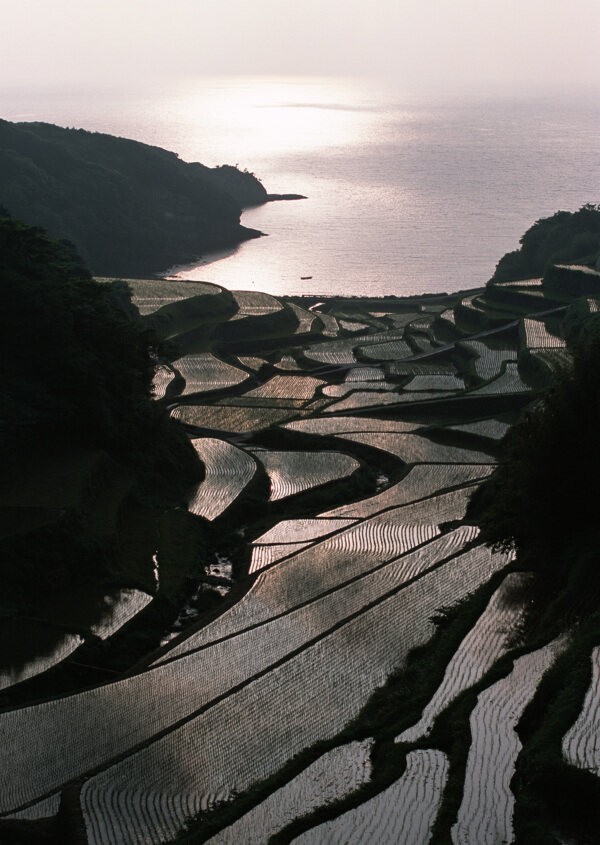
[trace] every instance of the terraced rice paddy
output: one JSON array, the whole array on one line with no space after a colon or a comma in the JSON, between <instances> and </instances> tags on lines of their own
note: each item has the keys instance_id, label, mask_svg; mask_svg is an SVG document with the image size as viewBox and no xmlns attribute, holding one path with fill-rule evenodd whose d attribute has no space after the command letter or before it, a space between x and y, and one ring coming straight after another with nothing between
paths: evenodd
<instances>
[{"instance_id":1,"label":"terraced rice paddy","mask_svg":"<svg viewBox=\"0 0 600 845\"><path fill-rule=\"evenodd\" d=\"M456 392L434 391L421 392L417 391L408 391L400 394L399 401L402 403L408 403L431 402L450 397L456 396Z\"/></svg>"},{"instance_id":2,"label":"terraced rice paddy","mask_svg":"<svg viewBox=\"0 0 600 845\"><path fill-rule=\"evenodd\" d=\"M515 590L521 587L527 580L527 575L520 573L514 573L507 576L492 597L486 609L473 628L461 643L457 651L448 665L442 682L425 708L419 721L396 737L396 742L414 742L429 734L436 718L460 693L477 683L507 651L510 646L509 636L524 615L524 608L515 598Z\"/></svg>"},{"instance_id":3,"label":"terraced rice paddy","mask_svg":"<svg viewBox=\"0 0 600 845\"><path fill-rule=\"evenodd\" d=\"M359 322L341 319L338 321L341 328L347 331L354 332L362 331L368 328L368 324L363 323Z\"/></svg>"},{"instance_id":4,"label":"terraced rice paddy","mask_svg":"<svg viewBox=\"0 0 600 845\"><path fill-rule=\"evenodd\" d=\"M558 371L563 368L568 367L572 362L572 354L565 348L558 348L546 348L530 350L531 355L537 360L541 362L547 370L551 373Z\"/></svg>"},{"instance_id":5,"label":"terraced rice paddy","mask_svg":"<svg viewBox=\"0 0 600 845\"><path fill-rule=\"evenodd\" d=\"M215 823L210 843L265 843L303 815L330 808L293 842L318 845L418 845L430 842L448 782L463 789L458 815L440 817L445 841L483 845L513 839L511 779L520 748L515 726L564 642L559 640L511 661L512 634L523 622L519 591L528 576L510 571L490 598L489 578L514 567L513 556L493 553L478 542L479 528L464 521L468 501L477 485L493 472L498 443L510 426L487 411L489 404L470 397L529 393L518 372L516 344L496 335L471 338L464 333L471 322L483 325L491 306L479 293L465 299L455 326L456 295L435 301L329 301L307 307L256 292L233 292L239 308L232 322L243 332L238 368L208 352L185 356L156 370L156 398L175 393L177 371L185 380L184 395L227 392L176 406L171 415L202 435L191 440L205 466L205 478L191 496L189 511L217 524L202 528L242 572L250 557L249 573L220 614L199 615L172 640L160 634L161 647L132 673L106 683L0 713L0 815L32 820L57 813L64 786L78 792L89 845L165 843L203 810ZM580 714L562 740L565 761L600 775L600 646L593 651L593 677ZM436 673L421 711L409 718L389 707L395 689L419 674L415 655L405 676L406 658L419 646ZM134 292L146 313L191 295L230 296L223 289L201 283L135 282ZM468 724L463 716L461 748L424 748L433 727L448 728L449 705L477 685L479 695ZM132 588L110 595L105 614L89 632L107 638L153 599ZM526 317L522 328L533 356L567 356L540 322ZM473 597L479 615L467 634L449 613L442 632L433 618L483 587L486 591ZM281 341L265 330L263 317L283 311L289 324ZM37 672L78 648L83 639L68 634ZM433 354L412 360L415 349L433 349L439 337L464 337ZM440 636L449 634L452 658L434 664ZM455 753L468 758L463 784L456 781ZM250 790L225 821L218 808ZM452 360L471 383L489 382L468 391ZM336 437L319 452L313 436ZM247 491L248 508L229 508ZM342 798L354 807L342 813L333 803ZM389 691L372 694L397 672ZM517 284L536 293L539 279ZM301 752L304 760L281 772ZM1 682L20 680L6 671ZM352 794L364 786L369 799ZM199 839L209 837L200 820ZM271 483L266 494L263 468Z\"/></svg>"},{"instance_id":6,"label":"terraced rice paddy","mask_svg":"<svg viewBox=\"0 0 600 845\"><path fill-rule=\"evenodd\" d=\"M299 626L293 614L280 617L271 623L272 630L250 630L242 637L223 641L208 652L165 664L150 675L138 675L109 686L91 690L78 696L75 701L60 699L42 706L9 714L19 729L11 729L10 720L5 720L7 740L1 753L14 762L3 770L16 779L2 793L6 802L0 810L9 810L55 789L61 781L105 760L117 749L123 751L191 713L205 702L290 652L316 632L335 623L335 617L344 618L352 613L349 596L358 609L369 599L354 582L337 594L325 596L315 608L300 607L297 612L304 622ZM422 551L406 558L402 569L391 573L402 582L448 554L458 551L466 536L461 528L451 538L441 538ZM453 566L457 578L465 565L489 565L487 550L480 550L457 559ZM370 577L370 598L389 592L395 584L385 573L375 572ZM59 756L43 765L35 762L37 755L46 755L46 730L51 730ZM145 719L134 726L128 718L148 695L154 704ZM193 692L190 688L184 696L177 692L188 689L190 677L196 673L198 665L202 666L203 684ZM183 643L186 651L196 648L207 638L205 631ZM213 636L230 614L240 615L237 606L210 627L208 633ZM239 630L248 629L248 623L258 621L255 613L246 613ZM119 718L106 723L106 719L98 719L98 713L118 712ZM33 772L27 779L19 777L20 768ZM269 589L272 613L277 591ZM306 583L304 598L316 589ZM169 652L170 657L183 651L180 645ZM77 714L74 723L60 714ZM23 753L23 737L27 737L27 753ZM263 590L260 597L265 600L268 596ZM262 645L257 649L257 634Z\"/></svg>"},{"instance_id":7,"label":"terraced rice paddy","mask_svg":"<svg viewBox=\"0 0 600 845\"><path fill-rule=\"evenodd\" d=\"M72 711L73 705L67 701L50 702L42 712L17 711L14 715L23 730L33 730L39 744L31 743L28 754L43 753L44 729L53 729L56 737L62 732L63 750L71 749L68 757L72 775L94 762L101 762L112 747L124 750L152 734L161 726L172 724L223 690L227 689L277 660L314 635L334 624L336 616L342 619L353 612L340 594L335 600L325 597L321 602L324 606L318 610L302 608L294 615L281 617L260 633L261 648L257 649L256 631L250 631L242 637L223 642L210 651L168 664L147 676L137 676L108 688L104 687L81 695L77 700L79 735L66 720L60 720L60 713ZM55 788L58 771L39 766L34 777L28 781L28 794L9 790L7 796L15 803L35 796L37 790ZM135 707L140 690L152 697L152 718L133 729L126 715ZM193 695L183 696L178 694L197 670L202 665L203 683ZM108 708L119 714L119 718L110 724L110 731L99 722L96 715ZM365 600L355 585L350 585L356 607L361 608ZM80 736L95 736L95 742L86 748ZM384 592L392 587L379 577ZM12 741L19 743L19 734L12 734ZM63 765L62 774L68 774L68 769ZM4 751L11 753L11 746Z\"/></svg>"},{"instance_id":8,"label":"terraced rice paddy","mask_svg":"<svg viewBox=\"0 0 600 845\"><path fill-rule=\"evenodd\" d=\"M337 319L333 316L324 312L319 312L318 316L323 326L322 335L328 337L336 337L339 332L339 327Z\"/></svg>"},{"instance_id":9,"label":"terraced rice paddy","mask_svg":"<svg viewBox=\"0 0 600 845\"><path fill-rule=\"evenodd\" d=\"M260 639L267 648L257 650L258 641L253 631L216 645L212 650L158 667L150 675L140 676L78 696L75 702L60 700L50 703L37 717L42 719L34 723L28 711L17 711L16 717L21 728L33 731L27 762L40 765L39 754L44 755L43 743L45 730L53 730L56 737L60 737L69 758L59 767L54 759L29 780L27 792L19 792L9 787L5 794L5 800L16 805L59 785L61 776L73 776L91 765L105 762L110 758L110 747L125 751L151 737L158 731L176 723L238 683L243 682L307 642L311 633L292 616L277 620L262 633ZM131 726L128 718L134 714L140 691L152 703L151 712L142 724ZM323 612L314 615L312 633L326 630L331 621ZM76 728L60 717L74 709L81 718ZM187 695L183 694L200 669L203 682ZM117 717L105 728L97 716L110 713ZM12 736L7 753L20 744L19 737ZM296 616L308 617L299 610ZM13 774L21 767L12 767Z\"/></svg>"},{"instance_id":10,"label":"terraced rice paddy","mask_svg":"<svg viewBox=\"0 0 600 845\"><path fill-rule=\"evenodd\" d=\"M522 323L522 333L526 347L530 349L551 348L563 348L567 345L564 339L550 333L543 322L539 320L528 318L523 318Z\"/></svg>"},{"instance_id":11,"label":"terraced rice paddy","mask_svg":"<svg viewBox=\"0 0 600 845\"><path fill-rule=\"evenodd\" d=\"M199 707L283 657L308 640L311 634L315 634L333 623L324 608L310 615L303 607L294 615L282 617L260 634L261 648L257 648L256 634L252 632L217 645L209 652L191 655L183 660L165 664L150 675L136 677L80 695L75 702L60 700L50 703L33 714L27 711L16 711L15 718L20 728L28 731L29 746L27 760L6 769L6 774L17 774L26 763L37 765L36 775L27 781L27 792L20 792L10 787L3 793L6 800L15 806L60 784L60 777L74 776L86 768L110 759L111 749L127 750L192 713ZM68 760L53 760L40 765L39 755L45 755L45 734L49 729L61 742L61 753L68 753ZM140 692L143 702L152 702L151 711L143 722L132 727L130 720L140 702ZM203 683L187 694L183 694L201 667ZM22 734L12 734L6 754L10 755L13 749L21 744ZM69 711L78 713L77 728L64 717ZM116 715L108 727L98 717L109 713ZM337 600L337 613L345 614L343 601Z\"/></svg>"},{"instance_id":12,"label":"terraced rice paddy","mask_svg":"<svg viewBox=\"0 0 600 845\"><path fill-rule=\"evenodd\" d=\"M272 544L254 544L252 550L252 554L249 572L251 574L255 573L288 556L304 548L310 544L310 541L301 541L303 542Z\"/></svg>"},{"instance_id":13,"label":"terraced rice paddy","mask_svg":"<svg viewBox=\"0 0 600 845\"><path fill-rule=\"evenodd\" d=\"M276 397L264 398L260 396L250 396L247 394L243 396L226 397L219 400L218 404L222 406L244 407L269 408L301 409L307 407L312 407L312 401L304 399L289 399Z\"/></svg>"},{"instance_id":14,"label":"terraced rice paddy","mask_svg":"<svg viewBox=\"0 0 600 845\"><path fill-rule=\"evenodd\" d=\"M331 405L324 409L324 413L333 413L372 408L383 405L397 404L401 399L399 394L395 392L383 391L357 391L351 393L345 398Z\"/></svg>"},{"instance_id":15,"label":"terraced rice paddy","mask_svg":"<svg viewBox=\"0 0 600 845\"><path fill-rule=\"evenodd\" d=\"M474 371L478 378L486 381L499 375L503 366L505 361L516 361L516 351L507 346L503 348L494 348L480 341L461 341L460 346L469 350L477 356L472 359Z\"/></svg>"},{"instance_id":16,"label":"terraced rice paddy","mask_svg":"<svg viewBox=\"0 0 600 845\"><path fill-rule=\"evenodd\" d=\"M463 380L453 375L415 375L408 383L404 385L403 389L409 391L442 391L463 390L465 385Z\"/></svg>"},{"instance_id":17,"label":"terraced rice paddy","mask_svg":"<svg viewBox=\"0 0 600 845\"><path fill-rule=\"evenodd\" d=\"M173 365L186 382L182 395L186 395L227 388L241 383L249 376L246 372L222 361L210 353L203 353L195 355L188 355L175 361Z\"/></svg>"},{"instance_id":18,"label":"terraced rice paddy","mask_svg":"<svg viewBox=\"0 0 600 845\"><path fill-rule=\"evenodd\" d=\"M445 321L454 327L456 324L456 320L453 307L449 309L445 309L439 316L439 319Z\"/></svg>"},{"instance_id":19,"label":"terraced rice paddy","mask_svg":"<svg viewBox=\"0 0 600 845\"><path fill-rule=\"evenodd\" d=\"M309 333L316 319L316 315L302 308L294 303L288 303L290 309L291 309L298 320L298 325L296 329L296 333Z\"/></svg>"},{"instance_id":20,"label":"terraced rice paddy","mask_svg":"<svg viewBox=\"0 0 600 845\"><path fill-rule=\"evenodd\" d=\"M295 420L283 426L290 430L312 434L331 435L356 432L389 432L389 433L414 431L420 427L418 423L394 420L381 420L377 418L345 416L340 418L313 417L305 420Z\"/></svg>"},{"instance_id":21,"label":"terraced rice paddy","mask_svg":"<svg viewBox=\"0 0 600 845\"><path fill-rule=\"evenodd\" d=\"M355 342L362 348L363 345L368 346L374 344L378 344L402 340L405 335L404 329L400 328L394 328L390 329L386 328L370 332L358 337L354 338Z\"/></svg>"},{"instance_id":22,"label":"terraced rice paddy","mask_svg":"<svg viewBox=\"0 0 600 845\"><path fill-rule=\"evenodd\" d=\"M254 541L257 544L280 543L292 543L316 540L333 532L347 527L356 521L352 519L336 518L332 519L326 518L305 519L283 520Z\"/></svg>"},{"instance_id":23,"label":"terraced rice paddy","mask_svg":"<svg viewBox=\"0 0 600 845\"><path fill-rule=\"evenodd\" d=\"M527 704L532 698L543 675L566 645L566 641L559 640L517 659L511 673L481 693L470 720L472 739L465 777L463 798L456 823L452 829L452 840L455 845L470 845L475 842L485 845L513 841L513 824L514 798L510 785L518 755L522 747L515 728Z\"/></svg>"},{"instance_id":24,"label":"terraced rice paddy","mask_svg":"<svg viewBox=\"0 0 600 845\"><path fill-rule=\"evenodd\" d=\"M184 300L196 296L214 296L223 292L223 288L209 283L197 282L192 283L163 280L124 279L132 290L132 302L143 317L154 312L165 305Z\"/></svg>"},{"instance_id":25,"label":"terraced rice paddy","mask_svg":"<svg viewBox=\"0 0 600 845\"><path fill-rule=\"evenodd\" d=\"M329 385L323 388L323 395L332 398L336 398L343 397L353 391L360 391L362 393L366 391L389 391L395 389L395 385L385 381L376 380L378 381L366 382L352 381L341 384Z\"/></svg>"},{"instance_id":26,"label":"terraced rice paddy","mask_svg":"<svg viewBox=\"0 0 600 845\"><path fill-rule=\"evenodd\" d=\"M307 814L317 808L340 799L369 781L371 770L370 758L371 740L361 742L354 742L326 753L291 781L225 830L208 840L208 845L260 845L296 818Z\"/></svg>"},{"instance_id":27,"label":"terraced rice paddy","mask_svg":"<svg viewBox=\"0 0 600 845\"><path fill-rule=\"evenodd\" d=\"M345 340L338 340L327 343L316 344L304 351L305 357L310 360L332 365L339 364L351 364L356 363L356 358L354 353L355 339L349 339Z\"/></svg>"},{"instance_id":28,"label":"terraced rice paddy","mask_svg":"<svg viewBox=\"0 0 600 845\"><path fill-rule=\"evenodd\" d=\"M419 305L419 311L422 313L437 315L443 312L446 308L446 304L442 302L433 302L431 303L425 302Z\"/></svg>"},{"instance_id":29,"label":"terraced rice paddy","mask_svg":"<svg viewBox=\"0 0 600 845\"><path fill-rule=\"evenodd\" d=\"M497 394L501 395L511 393L521 393L530 391L529 386L521 379L516 362L507 361L505 367L505 371L490 383L477 388L470 393L473 395L488 395Z\"/></svg>"},{"instance_id":30,"label":"terraced rice paddy","mask_svg":"<svg viewBox=\"0 0 600 845\"><path fill-rule=\"evenodd\" d=\"M234 299L238 306L238 311L232 319L239 319L248 316L257 316L272 313L282 310L283 306L281 302L271 295L256 291L232 291Z\"/></svg>"},{"instance_id":31,"label":"terraced rice paddy","mask_svg":"<svg viewBox=\"0 0 600 845\"><path fill-rule=\"evenodd\" d=\"M462 298L456 307L460 310L475 310L482 311L485 306L485 291L476 291Z\"/></svg>"},{"instance_id":32,"label":"terraced rice paddy","mask_svg":"<svg viewBox=\"0 0 600 845\"><path fill-rule=\"evenodd\" d=\"M495 283L503 287L530 288L541 288L542 284L542 278L534 278L525 280L513 281L499 282Z\"/></svg>"},{"instance_id":33,"label":"terraced rice paddy","mask_svg":"<svg viewBox=\"0 0 600 845\"><path fill-rule=\"evenodd\" d=\"M378 315L381 317L385 316L393 323L396 328L403 328L412 323L415 319L419 319L421 315L417 312L411 312L407 313L390 314L382 313Z\"/></svg>"},{"instance_id":34,"label":"terraced rice paddy","mask_svg":"<svg viewBox=\"0 0 600 845\"><path fill-rule=\"evenodd\" d=\"M600 309L600 302L597 298L591 297L586 298L586 303L590 313L597 313Z\"/></svg>"},{"instance_id":35,"label":"terraced rice paddy","mask_svg":"<svg viewBox=\"0 0 600 845\"><path fill-rule=\"evenodd\" d=\"M360 349L361 356L372 344L381 345L388 342L399 342L403 344L402 337L403 331L388 330L379 332L314 344L304 351L305 358L327 364L351 364L356 362L355 349ZM412 354L408 346L409 352L406 354Z\"/></svg>"},{"instance_id":36,"label":"terraced rice paddy","mask_svg":"<svg viewBox=\"0 0 600 845\"><path fill-rule=\"evenodd\" d=\"M192 443L205 468L205 477L195 490L188 505L190 511L211 521L221 515L239 496L251 480L256 470L256 464L251 455L224 441L213 438L196 438Z\"/></svg>"},{"instance_id":37,"label":"terraced rice paddy","mask_svg":"<svg viewBox=\"0 0 600 845\"><path fill-rule=\"evenodd\" d=\"M168 653L170 658L194 650L262 623L285 612L314 600L348 582L365 576L397 558L406 557L376 578L374 583L382 584L392 577L411 578L449 556L457 553L476 537L477 529L471 526L464 526L440 537L437 526L426 522L412 524L399 521L408 515L397 513L390 516L383 515L366 524L361 523L307 548L283 560L274 567L261 572L250 589L238 603L209 625L171 648ZM372 543L381 539L381 547L377 548ZM410 551L425 543L420 550Z\"/></svg>"},{"instance_id":38,"label":"terraced rice paddy","mask_svg":"<svg viewBox=\"0 0 600 845\"><path fill-rule=\"evenodd\" d=\"M265 359L254 356L238 356L238 360L242 366L246 367L251 370L258 371L263 366L267 363Z\"/></svg>"},{"instance_id":39,"label":"terraced rice paddy","mask_svg":"<svg viewBox=\"0 0 600 845\"><path fill-rule=\"evenodd\" d=\"M480 549L461 557L449 577L442 567L359 614L297 654L155 742L87 780L81 791L81 804L90 843L111 841L106 831L119 830L123 842L160 842L217 795L228 795L232 789L241 790L276 770L298 751L339 731L360 709L373 689L381 684L392 668L401 665L410 649L430 638L433 628L429 619L437 606L454 602L487 579L505 560ZM243 717L231 720L232 712L240 715L255 712L262 714L253 731L248 731ZM394 621L404 616L410 608L419 612L410 614L411 624L399 627ZM223 725L227 725L228 744L221 743ZM308 675L312 678L308 687L301 680Z\"/></svg>"},{"instance_id":40,"label":"terraced rice paddy","mask_svg":"<svg viewBox=\"0 0 600 845\"><path fill-rule=\"evenodd\" d=\"M385 381L385 374L382 368L373 366L360 366L348 370L344 382L349 383L381 381Z\"/></svg>"},{"instance_id":41,"label":"terraced rice paddy","mask_svg":"<svg viewBox=\"0 0 600 845\"><path fill-rule=\"evenodd\" d=\"M496 419L487 419L474 422L448 426L448 430L460 432L479 436L494 440L501 440L511 428L509 424Z\"/></svg>"},{"instance_id":42,"label":"terraced rice paddy","mask_svg":"<svg viewBox=\"0 0 600 845\"><path fill-rule=\"evenodd\" d=\"M400 482L372 497L331 510L321 515L325 517L366 518L389 508L404 505L431 496L445 488L457 487L470 484L491 474L493 467L486 465L439 464L419 464L412 467L408 473Z\"/></svg>"},{"instance_id":43,"label":"terraced rice paddy","mask_svg":"<svg viewBox=\"0 0 600 845\"><path fill-rule=\"evenodd\" d=\"M264 467L269 477L271 486L269 501L277 501L309 489L349 475L359 468L359 462L350 456L340 452L301 452L255 451L254 456Z\"/></svg>"},{"instance_id":44,"label":"terraced rice paddy","mask_svg":"<svg viewBox=\"0 0 600 845\"><path fill-rule=\"evenodd\" d=\"M250 574L256 572L285 557L307 546L315 540L351 525L356 521L349 519L300 519L296 520L284 520L254 541L252 548L252 555L250 569Z\"/></svg>"},{"instance_id":45,"label":"terraced rice paddy","mask_svg":"<svg viewBox=\"0 0 600 845\"><path fill-rule=\"evenodd\" d=\"M395 360L412 356L413 352L410 346L403 340L392 340L382 343L373 343L366 346L362 346L358 348L359 357L374 360L388 361L389 360Z\"/></svg>"},{"instance_id":46,"label":"terraced rice paddy","mask_svg":"<svg viewBox=\"0 0 600 845\"><path fill-rule=\"evenodd\" d=\"M407 464L418 463L471 463L475 464L494 463L494 459L484 452L440 444L413 433L398 434L387 432L352 432L336 434L342 439L362 443L387 452L398 457Z\"/></svg>"},{"instance_id":47,"label":"terraced rice paddy","mask_svg":"<svg viewBox=\"0 0 600 845\"><path fill-rule=\"evenodd\" d=\"M468 534L464 532L445 539L446 543L438 542L421 554L414 553L377 568L326 594L315 598L311 603L303 605L292 613L268 622L261 638L288 643L288 649L301 630L304 637L318 636L325 626L333 625L361 609L364 605L378 601L390 591L399 587L422 575L437 562L432 556L435 551L458 550ZM271 590L269 584L254 593L253 599L266 597L271 600L270 609L273 614L281 604L281 582L274 584ZM271 650L272 645L267 643L262 647ZM252 621L256 625L256 615Z\"/></svg>"},{"instance_id":48,"label":"terraced rice paddy","mask_svg":"<svg viewBox=\"0 0 600 845\"><path fill-rule=\"evenodd\" d=\"M425 314L421 313L416 320L411 321L410 326L410 332L423 332L428 335L432 324L435 317L431 314Z\"/></svg>"},{"instance_id":49,"label":"terraced rice paddy","mask_svg":"<svg viewBox=\"0 0 600 845\"><path fill-rule=\"evenodd\" d=\"M386 372L392 377L434 376L452 376L456 375L456 370L451 364L432 361L430 362L411 361L405 362L389 362L385 366Z\"/></svg>"},{"instance_id":50,"label":"terraced rice paddy","mask_svg":"<svg viewBox=\"0 0 600 845\"><path fill-rule=\"evenodd\" d=\"M379 795L330 821L308 831L293 840L294 845L364 845L369 842L381 845L426 845L430 842L432 830L441 802L448 774L448 760L443 752L432 750L412 751L407 757L406 771L399 780Z\"/></svg>"},{"instance_id":51,"label":"terraced rice paddy","mask_svg":"<svg viewBox=\"0 0 600 845\"><path fill-rule=\"evenodd\" d=\"M538 290L537 289L527 288L525 292L530 300L531 306L537 310L539 308L544 306L544 300L547 304L547 308L554 304L553 299L546 297L546 293L543 288Z\"/></svg>"},{"instance_id":52,"label":"terraced rice paddy","mask_svg":"<svg viewBox=\"0 0 600 845\"><path fill-rule=\"evenodd\" d=\"M66 781L134 746L195 708L195 696L182 695L189 683L190 665L181 664L173 668L164 668L148 676L138 676L107 686L95 688L72 699L57 699L35 707L12 711L4 718L5 741L1 753L3 768L0 813L9 812L56 790ZM147 706L151 700L153 705L145 714L144 720L136 720L134 715L140 704Z\"/></svg>"},{"instance_id":53,"label":"terraced rice paddy","mask_svg":"<svg viewBox=\"0 0 600 845\"><path fill-rule=\"evenodd\" d=\"M201 428L241 433L260 430L298 416L298 411L274 408L236 406L184 405L174 409L171 416L186 424Z\"/></svg>"},{"instance_id":54,"label":"terraced rice paddy","mask_svg":"<svg viewBox=\"0 0 600 845\"><path fill-rule=\"evenodd\" d=\"M283 370L290 371L297 371L301 370L301 368L297 361L290 355L283 355L277 364L277 368Z\"/></svg>"},{"instance_id":55,"label":"terraced rice paddy","mask_svg":"<svg viewBox=\"0 0 600 845\"><path fill-rule=\"evenodd\" d=\"M411 334L411 342L413 350L414 352L415 347L418 353L425 353L435 351L438 345L432 341L432 339L421 334Z\"/></svg>"},{"instance_id":56,"label":"terraced rice paddy","mask_svg":"<svg viewBox=\"0 0 600 845\"><path fill-rule=\"evenodd\" d=\"M32 805L26 809L13 813L9 814L4 818L15 819L21 819L31 821L57 815L60 806L61 794L56 792L50 797Z\"/></svg>"},{"instance_id":57,"label":"terraced rice paddy","mask_svg":"<svg viewBox=\"0 0 600 845\"><path fill-rule=\"evenodd\" d=\"M175 374L170 367L163 365L159 365L156 370L153 378L152 387L154 398L159 399L164 398L168 387L175 377Z\"/></svg>"},{"instance_id":58,"label":"terraced rice paddy","mask_svg":"<svg viewBox=\"0 0 600 845\"><path fill-rule=\"evenodd\" d=\"M583 703L581 713L563 738L562 751L564 759L571 765L600 776L600 645L592 650L591 658L592 670L592 678Z\"/></svg>"},{"instance_id":59,"label":"terraced rice paddy","mask_svg":"<svg viewBox=\"0 0 600 845\"><path fill-rule=\"evenodd\" d=\"M257 388L248 391L245 395L249 397L254 397L263 399L282 398L288 399L305 400L313 398L316 389L324 384L322 380L306 376L291 376L276 375L264 384Z\"/></svg>"}]
</instances>

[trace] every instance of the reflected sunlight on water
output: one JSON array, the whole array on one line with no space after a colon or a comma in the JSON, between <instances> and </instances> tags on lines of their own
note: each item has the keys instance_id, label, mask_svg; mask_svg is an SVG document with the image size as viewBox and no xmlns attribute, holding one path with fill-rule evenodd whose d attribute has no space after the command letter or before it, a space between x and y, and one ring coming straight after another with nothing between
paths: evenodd
<instances>
[{"instance_id":1,"label":"reflected sunlight on water","mask_svg":"<svg viewBox=\"0 0 600 845\"><path fill-rule=\"evenodd\" d=\"M234 163L257 174L271 193L304 193L306 201L272 203L246 211L241 222L270 236L249 241L230 253L206 257L197 267L180 271L178 276L209 281L237 289L255 289L277 294L300 293L374 295L450 291L484 284L502 253L517 247L519 237L534 221L559 209L575 210L586 202L598 202L600 107L595 101L430 98L392 89L374 81L324 78L223 77L195 79L160 90L103 92L94 97L81 93L22 92L2 95L3 116L12 120L44 120L133 138L175 151L185 160L211 165Z\"/></svg>"},{"instance_id":2,"label":"reflected sunlight on water","mask_svg":"<svg viewBox=\"0 0 600 845\"><path fill-rule=\"evenodd\" d=\"M188 127L190 134L180 140L178 147L184 158L186 149L190 157L203 156L202 161L209 164L246 162L267 157L276 158L292 153L325 150L342 145L356 145L367 141L372 128L367 87L362 83L349 90L348 83L329 79L281 78L246 78L217 79L210 82L199 81L187 86L169 103L174 124Z\"/></svg>"}]
</instances>

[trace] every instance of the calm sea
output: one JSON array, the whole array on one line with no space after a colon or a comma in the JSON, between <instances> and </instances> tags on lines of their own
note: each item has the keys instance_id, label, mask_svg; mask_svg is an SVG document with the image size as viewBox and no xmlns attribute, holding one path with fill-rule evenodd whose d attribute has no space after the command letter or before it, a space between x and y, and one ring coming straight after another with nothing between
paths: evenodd
<instances>
[{"instance_id":1,"label":"calm sea","mask_svg":"<svg viewBox=\"0 0 600 845\"><path fill-rule=\"evenodd\" d=\"M575 210L586 202L600 202L600 103L592 100L425 97L390 89L372 82L323 78L204 78L161 90L113 93L16 91L1 93L0 116L10 120L41 120L129 137L176 151L182 159L213 165L230 162L258 174L268 191L306 194L304 201L273 203L244 212L243 223L269 234L225 255L207 256L201 265L179 271L180 276L208 280L233 288L285 293L396 295L455 290L485 283L502 253L518 247L518 238L531 223L560 209Z\"/></svg>"}]
</instances>

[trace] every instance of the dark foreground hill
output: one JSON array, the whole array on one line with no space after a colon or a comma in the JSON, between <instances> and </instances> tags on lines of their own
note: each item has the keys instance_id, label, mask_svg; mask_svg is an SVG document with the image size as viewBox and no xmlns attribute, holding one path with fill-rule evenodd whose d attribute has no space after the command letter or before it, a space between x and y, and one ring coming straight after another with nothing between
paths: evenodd
<instances>
[{"instance_id":1,"label":"dark foreground hill","mask_svg":"<svg viewBox=\"0 0 600 845\"><path fill-rule=\"evenodd\" d=\"M0 288L4 305L0 318L0 355L5 365L0 403L0 533L2 594L0 598L0 675L24 660L7 645L18 639L27 649L53 651L65 624L88 629L122 587L135 588L149 596L156 588L155 566L162 541L176 531L179 545L187 532L185 505L188 489L202 477L202 467L185 434L152 399L151 391L158 340L130 305L127 287L121 282L95 283L72 246L52 241L41 231L0 212ZM77 608L77 621L60 605L61 596L69 596L70 608ZM160 585L168 602L169 578Z\"/></svg>"},{"instance_id":2,"label":"dark foreground hill","mask_svg":"<svg viewBox=\"0 0 600 845\"><path fill-rule=\"evenodd\" d=\"M212 169L197 163L185 163L175 153L124 138L41 123L14 123L0 121L0 201L12 214L28 223L44 227L52 238L73 240L91 270L98 275L142 275L162 270L173 264L190 262L206 251L230 247L260 234L239 224L242 207L267 202L268 196L260 181L251 174L226 165Z\"/></svg>"}]
</instances>

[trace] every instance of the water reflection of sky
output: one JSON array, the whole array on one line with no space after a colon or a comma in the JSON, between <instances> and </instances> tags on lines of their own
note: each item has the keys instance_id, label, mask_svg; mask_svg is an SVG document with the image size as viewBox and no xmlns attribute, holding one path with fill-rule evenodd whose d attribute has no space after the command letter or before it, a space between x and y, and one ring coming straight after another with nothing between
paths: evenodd
<instances>
[{"instance_id":1,"label":"water reflection of sky","mask_svg":"<svg viewBox=\"0 0 600 845\"><path fill-rule=\"evenodd\" d=\"M307 201L271 204L244 212L243 224L270 234L183 275L237 288L263 290L276 294L308 293L399 294L457 290L485 283L500 256L517 246L519 237L534 221L559 209L573 210L598 198L590 193L600 182L600 161L597 156L600 121L598 102L554 99L425 98L397 88L387 89L372 81L310 77L223 77L194 79L152 90L88 93L21 92L2 95L3 117L15 120L44 120L133 138L175 151L185 160L214 165L231 162L258 174L270 192L306 194Z\"/></svg>"}]
</instances>

